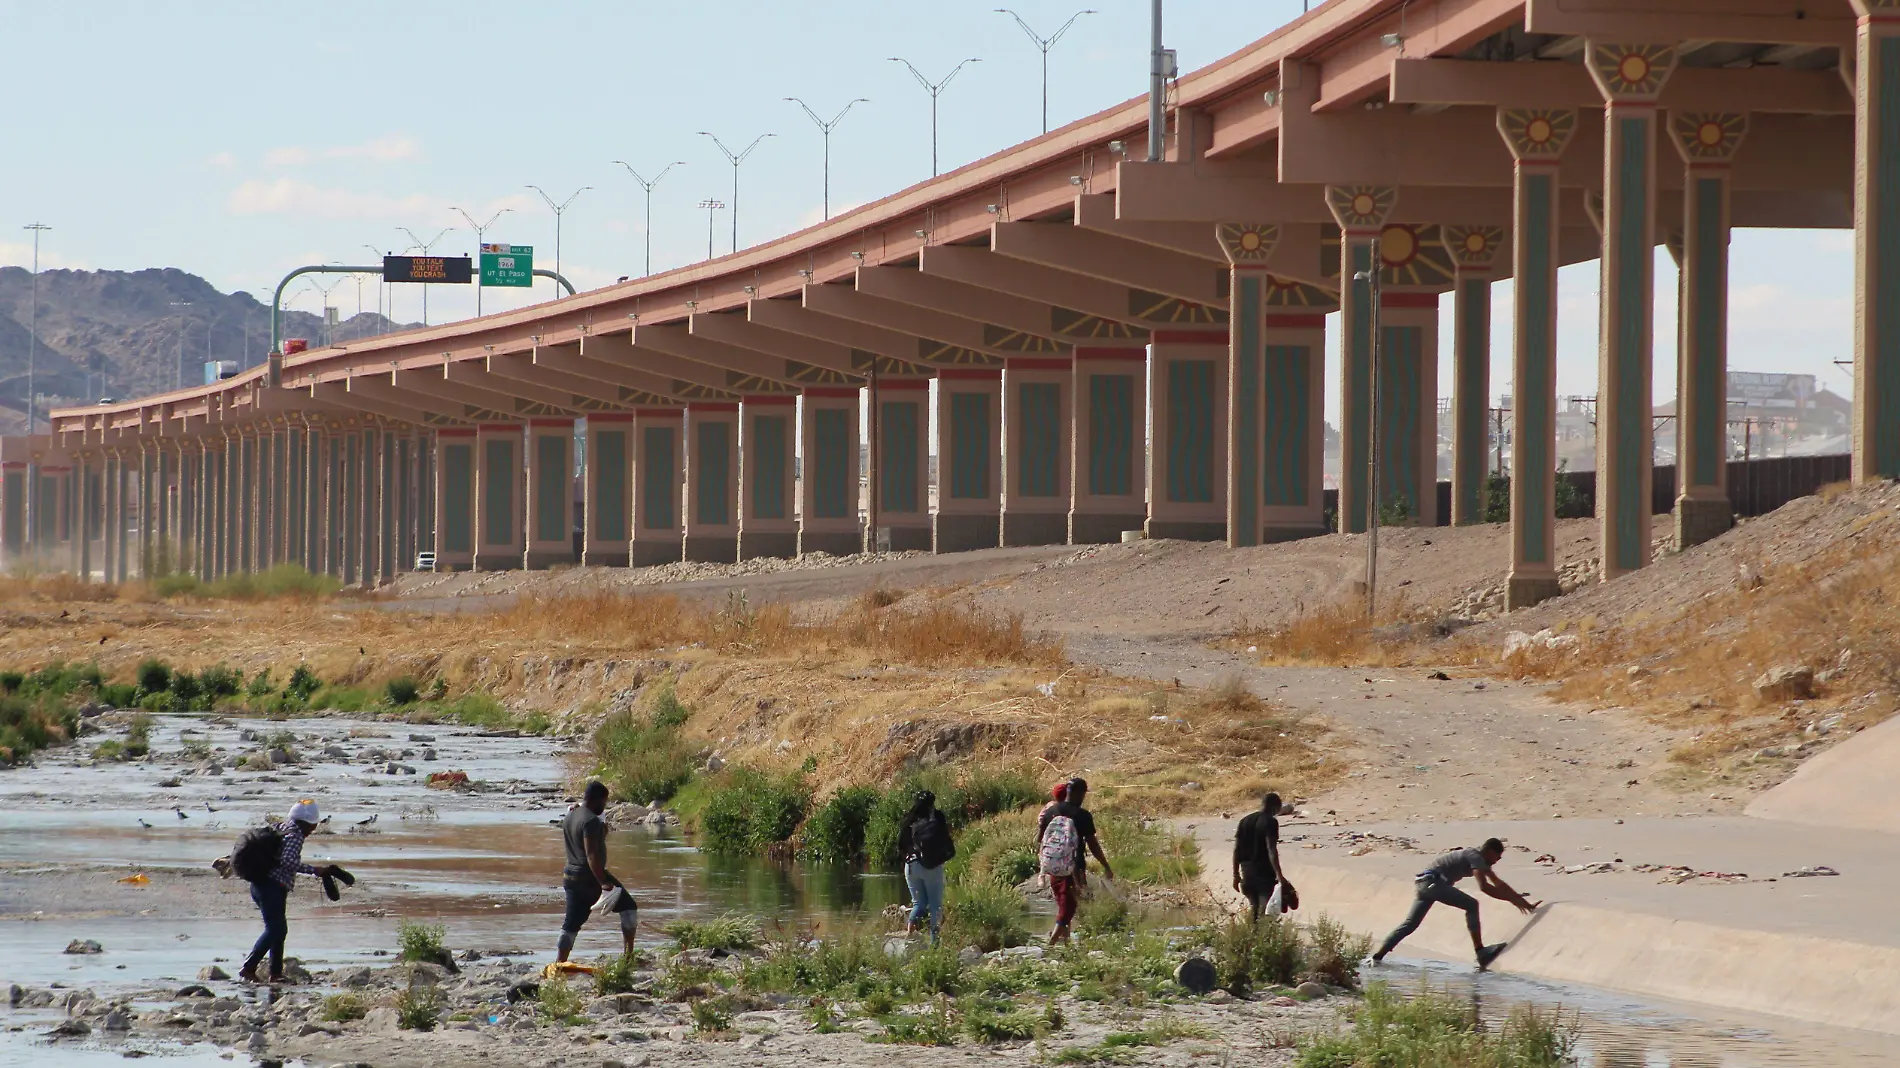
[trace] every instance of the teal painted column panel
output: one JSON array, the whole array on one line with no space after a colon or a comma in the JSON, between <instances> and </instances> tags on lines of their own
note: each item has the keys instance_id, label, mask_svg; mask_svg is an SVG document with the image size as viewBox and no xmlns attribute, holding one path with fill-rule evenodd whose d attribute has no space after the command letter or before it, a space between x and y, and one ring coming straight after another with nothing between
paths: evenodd
<instances>
[{"instance_id":1,"label":"teal painted column panel","mask_svg":"<svg viewBox=\"0 0 1900 1068\"><path fill-rule=\"evenodd\" d=\"M1230 329L1228 480L1228 545L1238 547L1258 545L1262 532L1260 513L1264 461L1269 463L1263 455L1262 318L1263 291L1269 280L1262 272L1237 268L1230 270L1233 290Z\"/></svg>"},{"instance_id":2,"label":"teal painted column panel","mask_svg":"<svg viewBox=\"0 0 1900 1068\"><path fill-rule=\"evenodd\" d=\"M1653 213L1651 174L1655 126L1655 111L1614 109L1610 122L1610 188L1605 207L1607 233L1603 293L1606 308L1598 423L1600 456L1597 489L1600 518L1604 528L1604 572L1606 577L1640 568L1648 562L1650 444L1652 413L1648 404L1651 355L1652 243L1649 238Z\"/></svg>"},{"instance_id":3,"label":"teal painted column panel","mask_svg":"<svg viewBox=\"0 0 1900 1068\"><path fill-rule=\"evenodd\" d=\"M1172 360L1167 363L1168 421L1167 500L1178 503L1209 503L1213 502L1215 363L1207 360Z\"/></svg>"},{"instance_id":4,"label":"teal painted column panel","mask_svg":"<svg viewBox=\"0 0 1900 1068\"><path fill-rule=\"evenodd\" d=\"M949 497L957 499L983 499L989 496L989 460L991 445L989 431L989 395L985 393L953 392L950 397L950 468L948 481Z\"/></svg>"},{"instance_id":5,"label":"teal painted column panel","mask_svg":"<svg viewBox=\"0 0 1900 1068\"><path fill-rule=\"evenodd\" d=\"M789 417L784 415L756 415L751 423L748 447L755 451L754 477L751 481L751 510L755 518L777 520L787 518L788 488L785 475L789 467Z\"/></svg>"},{"instance_id":6,"label":"teal painted column panel","mask_svg":"<svg viewBox=\"0 0 1900 1068\"><path fill-rule=\"evenodd\" d=\"M1027 497L1055 497L1060 490L1059 461L1061 453L1061 386L1052 382L1026 382L1018 384L1018 410L1021 423L1017 453L1017 475L1020 495Z\"/></svg>"},{"instance_id":7,"label":"teal painted column panel","mask_svg":"<svg viewBox=\"0 0 1900 1068\"><path fill-rule=\"evenodd\" d=\"M1308 475L1310 461L1309 438L1311 430L1311 391L1316 381L1311 350L1308 346L1276 345L1263 349L1262 368L1261 504L1272 508L1307 505L1311 491Z\"/></svg>"},{"instance_id":8,"label":"teal painted column panel","mask_svg":"<svg viewBox=\"0 0 1900 1068\"><path fill-rule=\"evenodd\" d=\"M1367 270L1371 261L1370 240L1354 238L1343 241L1342 272L1343 305L1342 374L1341 466L1339 484L1339 531L1350 533L1364 533L1368 524L1365 480L1371 431L1372 296L1369 283L1355 278L1358 273Z\"/></svg>"},{"instance_id":9,"label":"teal painted column panel","mask_svg":"<svg viewBox=\"0 0 1900 1068\"><path fill-rule=\"evenodd\" d=\"M553 435L543 434L530 437L535 444L536 529L533 538L538 541L561 541L569 539L568 521L569 499L569 439Z\"/></svg>"},{"instance_id":10,"label":"teal painted column panel","mask_svg":"<svg viewBox=\"0 0 1900 1068\"><path fill-rule=\"evenodd\" d=\"M1453 488L1452 521L1456 526L1483 522L1485 487L1489 470L1489 378L1491 306L1491 280L1489 276L1460 274L1456 280L1454 303L1455 326L1453 432Z\"/></svg>"},{"instance_id":11,"label":"teal painted column panel","mask_svg":"<svg viewBox=\"0 0 1900 1068\"><path fill-rule=\"evenodd\" d=\"M697 431L693 441L692 465L694 474L696 505L695 524L711 526L726 525L733 522L726 492L731 475L732 451L731 430L733 424L725 421L707 421L697 423Z\"/></svg>"},{"instance_id":12,"label":"teal painted column panel","mask_svg":"<svg viewBox=\"0 0 1900 1068\"><path fill-rule=\"evenodd\" d=\"M814 425L814 456L807 458L806 477L815 479L813 494L814 518L831 519L848 518L852 513L851 500L853 487L849 484L850 450L850 412L835 408L819 408L812 413Z\"/></svg>"},{"instance_id":13,"label":"teal painted column panel","mask_svg":"<svg viewBox=\"0 0 1900 1068\"><path fill-rule=\"evenodd\" d=\"M594 450L588 461L589 472L594 481L594 513L591 517L596 540L610 542L625 542L631 537L628 528L629 504L627 494L627 464L628 432L623 430L599 430L594 437Z\"/></svg>"},{"instance_id":14,"label":"teal painted column panel","mask_svg":"<svg viewBox=\"0 0 1900 1068\"><path fill-rule=\"evenodd\" d=\"M883 440L879 453L883 469L880 475L880 506L884 513L917 513L922 511L917 475L921 432L919 413L921 403L914 401L882 401L879 405L879 432Z\"/></svg>"},{"instance_id":15,"label":"teal painted column panel","mask_svg":"<svg viewBox=\"0 0 1900 1068\"><path fill-rule=\"evenodd\" d=\"M669 426L648 426L643 430L639 462L642 466L642 498L640 502L641 525L648 529L669 530L679 526L674 507L674 490L678 476L676 430Z\"/></svg>"},{"instance_id":16,"label":"teal painted column panel","mask_svg":"<svg viewBox=\"0 0 1900 1068\"><path fill-rule=\"evenodd\" d=\"M27 473L23 465L16 469L9 469L0 475L0 506L4 506L4 526L0 528L4 535L4 548L11 554L24 554L26 546L26 513L25 500Z\"/></svg>"},{"instance_id":17,"label":"teal painted column panel","mask_svg":"<svg viewBox=\"0 0 1900 1068\"><path fill-rule=\"evenodd\" d=\"M1391 326L1382 328L1379 386L1380 400L1379 469L1381 509L1402 512L1408 521L1422 516L1422 492L1419 485L1420 397L1423 347L1422 328L1414 326Z\"/></svg>"},{"instance_id":18,"label":"teal painted column panel","mask_svg":"<svg viewBox=\"0 0 1900 1068\"><path fill-rule=\"evenodd\" d=\"M1885 11L1862 11L1857 35L1856 90L1856 161L1855 208L1856 246L1854 468L1855 480L1900 477L1900 35L1900 28Z\"/></svg>"},{"instance_id":19,"label":"teal painted column panel","mask_svg":"<svg viewBox=\"0 0 1900 1068\"><path fill-rule=\"evenodd\" d=\"M1134 376L1129 374L1094 374L1089 376L1089 494L1099 496L1122 496L1132 493L1135 453Z\"/></svg>"},{"instance_id":20,"label":"teal painted column panel","mask_svg":"<svg viewBox=\"0 0 1900 1068\"><path fill-rule=\"evenodd\" d=\"M1553 243L1558 178L1554 170L1540 169L1523 173L1519 182L1522 220L1516 275L1519 294L1518 352L1514 360L1513 415L1512 523L1518 548L1516 564L1555 572L1551 556L1554 495L1555 383L1554 366L1556 250Z\"/></svg>"},{"instance_id":21,"label":"teal painted column panel","mask_svg":"<svg viewBox=\"0 0 1900 1068\"><path fill-rule=\"evenodd\" d=\"M1691 246L1694 262L1690 267L1697 313L1688 325L1697 349L1712 354L1724 352L1727 326L1725 293L1727 277L1726 179L1721 177L1696 177L1692 179L1690 226L1705 237ZM1696 419L1693 426L1682 428L1696 439L1689 479L1695 484L1706 486L1720 484L1726 461L1726 387L1725 360L1707 359L1695 363L1693 379L1685 384L1694 394L1695 407L1713 417Z\"/></svg>"},{"instance_id":22,"label":"teal painted column panel","mask_svg":"<svg viewBox=\"0 0 1900 1068\"><path fill-rule=\"evenodd\" d=\"M482 542L484 546L505 546L513 542L513 508L512 490L514 482L512 442L507 440L489 440L484 443L483 470L482 469L484 520Z\"/></svg>"}]
</instances>

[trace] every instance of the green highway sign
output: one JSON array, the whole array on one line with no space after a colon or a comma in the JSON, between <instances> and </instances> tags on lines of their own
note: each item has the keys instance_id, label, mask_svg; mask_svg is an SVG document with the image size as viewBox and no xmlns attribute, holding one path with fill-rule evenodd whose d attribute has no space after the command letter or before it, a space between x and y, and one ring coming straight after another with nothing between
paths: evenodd
<instances>
[{"instance_id":1,"label":"green highway sign","mask_svg":"<svg viewBox=\"0 0 1900 1068\"><path fill-rule=\"evenodd\" d=\"M533 247L485 243L480 246L480 285L486 287L531 287L533 283Z\"/></svg>"}]
</instances>

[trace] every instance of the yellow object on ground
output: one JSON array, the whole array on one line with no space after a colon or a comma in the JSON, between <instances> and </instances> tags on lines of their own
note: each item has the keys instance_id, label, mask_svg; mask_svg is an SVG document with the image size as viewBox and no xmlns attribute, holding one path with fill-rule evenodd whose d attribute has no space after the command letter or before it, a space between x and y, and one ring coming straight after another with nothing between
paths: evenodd
<instances>
[{"instance_id":1,"label":"yellow object on ground","mask_svg":"<svg viewBox=\"0 0 1900 1068\"><path fill-rule=\"evenodd\" d=\"M583 965L570 961L550 963L543 968L542 979L552 980L563 979L576 974L594 975L597 970L591 966Z\"/></svg>"},{"instance_id":2,"label":"yellow object on ground","mask_svg":"<svg viewBox=\"0 0 1900 1068\"><path fill-rule=\"evenodd\" d=\"M122 878L116 881L122 884L141 886L148 885L150 881L147 875L141 872L128 877Z\"/></svg>"}]
</instances>

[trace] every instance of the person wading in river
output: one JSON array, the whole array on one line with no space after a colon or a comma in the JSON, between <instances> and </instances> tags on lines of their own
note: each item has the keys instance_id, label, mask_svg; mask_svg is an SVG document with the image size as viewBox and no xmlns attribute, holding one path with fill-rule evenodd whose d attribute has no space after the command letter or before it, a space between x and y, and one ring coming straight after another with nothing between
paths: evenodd
<instances>
[{"instance_id":1,"label":"person wading in river","mask_svg":"<svg viewBox=\"0 0 1900 1068\"><path fill-rule=\"evenodd\" d=\"M945 874L942 866L956 854L945 816L935 807L934 793L925 789L917 795L900 831L898 846L904 865L906 883L913 903L907 924L907 934L915 934L921 922L927 919L932 944L938 941L944 905Z\"/></svg>"},{"instance_id":2,"label":"person wading in river","mask_svg":"<svg viewBox=\"0 0 1900 1068\"><path fill-rule=\"evenodd\" d=\"M1069 942L1070 929L1079 901L1080 890L1086 879L1084 845L1101 863L1104 877L1113 880L1113 871L1100 846L1092 814L1084 807L1088 786L1083 778L1070 779L1065 800L1043 810L1039 819L1037 850L1041 872L1050 878L1051 891L1057 905L1056 923L1049 937L1050 945Z\"/></svg>"},{"instance_id":3,"label":"person wading in river","mask_svg":"<svg viewBox=\"0 0 1900 1068\"><path fill-rule=\"evenodd\" d=\"M608 787L594 780L586 788L582 804L571 810L561 825L565 851L563 882L566 904L561 933L557 945L557 962L567 963L578 934L606 887L625 888L607 869L606 822L602 817L609 795ZM627 899L629 907L620 911L624 948L631 953L637 916L630 894Z\"/></svg>"},{"instance_id":4,"label":"person wading in river","mask_svg":"<svg viewBox=\"0 0 1900 1068\"><path fill-rule=\"evenodd\" d=\"M328 879L338 872L332 864L319 867L302 862L302 852L306 837L315 831L320 817L316 803L305 798L291 807L286 822L272 825L271 830L281 837L282 844L267 874L251 881L251 895L262 915L265 929L238 973L238 978L248 982L260 982L255 969L269 955L269 983L283 983L284 952L288 932L287 901L298 873Z\"/></svg>"},{"instance_id":5,"label":"person wading in river","mask_svg":"<svg viewBox=\"0 0 1900 1068\"><path fill-rule=\"evenodd\" d=\"M1277 817L1283 808L1277 792L1264 795L1260 809L1242 818L1237 827L1233 852L1233 883L1235 890L1245 895L1250 903L1252 920L1256 923L1263 910L1267 909L1277 888L1280 895L1280 911L1292 911L1298 908L1298 894L1286 878L1278 855L1279 829Z\"/></svg>"},{"instance_id":6,"label":"person wading in river","mask_svg":"<svg viewBox=\"0 0 1900 1068\"><path fill-rule=\"evenodd\" d=\"M1480 848L1455 850L1439 857L1415 879L1416 897L1410 913L1369 959L1376 966L1405 938L1414 932L1434 905L1441 903L1463 910L1480 971L1486 970L1506 947L1506 942L1488 946L1483 943L1478 901L1454 886L1463 879L1475 875L1479 888L1488 896L1511 903L1525 914L1533 913L1542 903L1529 901L1495 875L1493 868L1503 858L1504 846L1498 838L1490 838Z\"/></svg>"}]
</instances>

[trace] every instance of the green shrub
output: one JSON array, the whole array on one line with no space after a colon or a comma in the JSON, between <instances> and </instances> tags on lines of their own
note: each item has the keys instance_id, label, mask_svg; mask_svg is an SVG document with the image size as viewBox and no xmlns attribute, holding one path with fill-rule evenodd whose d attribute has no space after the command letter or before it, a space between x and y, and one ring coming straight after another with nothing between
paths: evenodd
<instances>
[{"instance_id":1,"label":"green shrub","mask_svg":"<svg viewBox=\"0 0 1900 1068\"><path fill-rule=\"evenodd\" d=\"M42 748L64 742L76 736L79 716L70 701L48 695L31 698L18 692L0 695L0 765L11 765Z\"/></svg>"},{"instance_id":2,"label":"green shrub","mask_svg":"<svg viewBox=\"0 0 1900 1068\"><path fill-rule=\"evenodd\" d=\"M135 706L139 698L139 692L136 684L105 684L98 689L97 697L100 702L112 708L121 709Z\"/></svg>"},{"instance_id":3,"label":"green shrub","mask_svg":"<svg viewBox=\"0 0 1900 1068\"><path fill-rule=\"evenodd\" d=\"M679 729L689 713L678 701L669 683L659 689L647 714L630 709L606 717L596 729L592 746L601 770L601 776L618 795L641 804L658 804L671 799L691 778L694 756L681 739Z\"/></svg>"},{"instance_id":4,"label":"green shrub","mask_svg":"<svg viewBox=\"0 0 1900 1068\"><path fill-rule=\"evenodd\" d=\"M944 944L922 948L913 954L909 962L909 975L913 991L919 994L956 994L960 988L962 969L957 949Z\"/></svg>"},{"instance_id":5,"label":"green shrub","mask_svg":"<svg viewBox=\"0 0 1900 1068\"><path fill-rule=\"evenodd\" d=\"M604 957L597 961L595 975L597 993L601 996L630 992L635 985L639 959L635 954L623 954Z\"/></svg>"},{"instance_id":6,"label":"green shrub","mask_svg":"<svg viewBox=\"0 0 1900 1068\"><path fill-rule=\"evenodd\" d=\"M149 694L165 692L170 688L172 675L171 669L163 661L149 658L140 662L135 671L135 681L142 694Z\"/></svg>"},{"instance_id":7,"label":"green shrub","mask_svg":"<svg viewBox=\"0 0 1900 1068\"><path fill-rule=\"evenodd\" d=\"M677 921L664 925L661 929L664 934L675 939L681 949L715 949L729 951L754 948L758 945L760 933L757 921L741 916L731 914L714 919L699 921Z\"/></svg>"},{"instance_id":8,"label":"green shrub","mask_svg":"<svg viewBox=\"0 0 1900 1068\"><path fill-rule=\"evenodd\" d=\"M270 697L277 693L270 668L266 667L259 670L249 683L246 689L246 696L256 700Z\"/></svg>"},{"instance_id":9,"label":"green shrub","mask_svg":"<svg viewBox=\"0 0 1900 1068\"><path fill-rule=\"evenodd\" d=\"M106 740L96 745L93 750L93 759L104 761L114 761L123 760L125 755L124 744L117 740Z\"/></svg>"},{"instance_id":10,"label":"green shrub","mask_svg":"<svg viewBox=\"0 0 1900 1068\"><path fill-rule=\"evenodd\" d=\"M916 1015L897 1015L886 1020L887 1030L884 1040L888 1042L932 1046L949 1046L954 1044L957 1028L950 1001L947 997L939 996L931 1007Z\"/></svg>"},{"instance_id":11,"label":"green shrub","mask_svg":"<svg viewBox=\"0 0 1900 1068\"><path fill-rule=\"evenodd\" d=\"M1288 985L1296 982L1304 967L1300 934L1295 925L1279 916L1263 915L1256 924L1243 919L1230 920L1214 932L1211 948L1217 983L1231 992L1241 995L1259 985Z\"/></svg>"},{"instance_id":12,"label":"green shrub","mask_svg":"<svg viewBox=\"0 0 1900 1068\"><path fill-rule=\"evenodd\" d=\"M420 699L420 687L416 680L406 675L388 681L385 685L385 699L387 703L398 708L414 704Z\"/></svg>"},{"instance_id":13,"label":"green shrub","mask_svg":"<svg viewBox=\"0 0 1900 1068\"><path fill-rule=\"evenodd\" d=\"M153 582L153 590L159 597L168 599L182 596L198 594L201 589L201 583L195 576L185 573L173 573L157 577Z\"/></svg>"},{"instance_id":14,"label":"green shrub","mask_svg":"<svg viewBox=\"0 0 1900 1068\"><path fill-rule=\"evenodd\" d=\"M537 997L538 1014L549 1020L567 1027L585 1020L585 1008L582 995L563 980L546 980L541 983Z\"/></svg>"},{"instance_id":15,"label":"green shrub","mask_svg":"<svg viewBox=\"0 0 1900 1068\"><path fill-rule=\"evenodd\" d=\"M1111 934L1126 934L1136 927L1136 917L1125 899L1104 894L1093 896L1081 902L1074 923L1074 930L1087 938Z\"/></svg>"},{"instance_id":16,"label":"green shrub","mask_svg":"<svg viewBox=\"0 0 1900 1068\"><path fill-rule=\"evenodd\" d=\"M348 992L343 992L323 998L320 1018L332 1022L349 1022L363 1019L367 1014L368 1006L359 995Z\"/></svg>"},{"instance_id":17,"label":"green shrub","mask_svg":"<svg viewBox=\"0 0 1900 1068\"><path fill-rule=\"evenodd\" d=\"M318 710L330 710L345 713L354 713L361 712L372 704L369 692L361 688L342 686L327 686L313 693L309 699L309 707Z\"/></svg>"},{"instance_id":18,"label":"green shrub","mask_svg":"<svg viewBox=\"0 0 1900 1068\"><path fill-rule=\"evenodd\" d=\"M1353 933L1342 924L1323 914L1304 929L1304 945L1303 976L1310 976L1324 983L1351 989L1358 986L1359 964L1371 950L1371 937Z\"/></svg>"},{"instance_id":19,"label":"green shrub","mask_svg":"<svg viewBox=\"0 0 1900 1068\"><path fill-rule=\"evenodd\" d=\"M732 1023L731 1014L723 1009L719 999L711 998L702 998L691 1002L691 1010L695 1032L703 1033L717 1033L730 1030Z\"/></svg>"},{"instance_id":20,"label":"green shrub","mask_svg":"<svg viewBox=\"0 0 1900 1068\"><path fill-rule=\"evenodd\" d=\"M220 663L203 669L198 674L198 683L201 693L208 701L213 703L219 699L238 696L242 691L244 684L244 679L241 673Z\"/></svg>"},{"instance_id":21,"label":"green shrub","mask_svg":"<svg viewBox=\"0 0 1900 1068\"><path fill-rule=\"evenodd\" d=\"M437 1024L443 1005L439 992L435 986L413 986L399 992L395 1000L399 1026L403 1029L428 1032L433 1030Z\"/></svg>"},{"instance_id":22,"label":"green shrub","mask_svg":"<svg viewBox=\"0 0 1900 1068\"><path fill-rule=\"evenodd\" d=\"M307 665L299 663L293 670L288 680L284 691L285 695L301 701L308 701L322 686L321 681Z\"/></svg>"},{"instance_id":23,"label":"green shrub","mask_svg":"<svg viewBox=\"0 0 1900 1068\"><path fill-rule=\"evenodd\" d=\"M998 1014L981 1008L966 1012L964 1019L964 1030L973 1040L988 1044L1028 1040L1037 1037L1042 1024L1040 1015L1026 1010L1014 1010Z\"/></svg>"},{"instance_id":24,"label":"green shrub","mask_svg":"<svg viewBox=\"0 0 1900 1068\"><path fill-rule=\"evenodd\" d=\"M953 830L961 829L988 817L1020 809L1037 802L1044 796L1042 789L1028 774L1018 771L992 771L972 767L960 778L948 769L933 769L905 776L877 802L866 821L865 853L873 865L883 870L895 870L902 863L896 847L903 822L918 793L926 789L935 794L937 806Z\"/></svg>"},{"instance_id":25,"label":"green shrub","mask_svg":"<svg viewBox=\"0 0 1900 1068\"><path fill-rule=\"evenodd\" d=\"M810 859L823 862L851 863L863 855L866 826L871 813L881 798L881 791L869 786L852 786L835 791L807 822L803 830L801 853Z\"/></svg>"},{"instance_id":26,"label":"green shrub","mask_svg":"<svg viewBox=\"0 0 1900 1068\"><path fill-rule=\"evenodd\" d=\"M445 942L445 927L439 924L427 925L404 919L399 925L397 935L399 950L398 959L406 961L435 962L446 953Z\"/></svg>"},{"instance_id":27,"label":"green shrub","mask_svg":"<svg viewBox=\"0 0 1900 1068\"><path fill-rule=\"evenodd\" d=\"M488 730L504 729L512 724L512 718L500 701L488 694L477 691L470 691L459 696L453 701L441 706L442 719Z\"/></svg>"},{"instance_id":28,"label":"green shrub","mask_svg":"<svg viewBox=\"0 0 1900 1068\"><path fill-rule=\"evenodd\" d=\"M0 691L9 694L17 693L22 687L25 677L24 673L17 671L0 671Z\"/></svg>"},{"instance_id":29,"label":"green shrub","mask_svg":"<svg viewBox=\"0 0 1900 1068\"><path fill-rule=\"evenodd\" d=\"M672 682L668 680L660 684L652 700L652 707L650 711L650 723L655 730L670 730L681 726L689 719L690 711L678 698Z\"/></svg>"},{"instance_id":30,"label":"green shrub","mask_svg":"<svg viewBox=\"0 0 1900 1068\"><path fill-rule=\"evenodd\" d=\"M145 712L155 714L171 714L183 710L177 697L170 693L154 693L146 695L139 700L137 707Z\"/></svg>"},{"instance_id":31,"label":"green shrub","mask_svg":"<svg viewBox=\"0 0 1900 1068\"><path fill-rule=\"evenodd\" d=\"M1353 1014L1351 1029L1330 1035L1308 1037L1301 1045L1298 1068L1353 1068L1360 1065L1427 1065L1445 1068L1554 1068L1571 1063L1576 1030L1563 1022L1557 1013L1519 1005L1500 1029L1485 1029L1468 1003L1425 986L1410 999L1395 995L1386 983L1373 983Z\"/></svg>"},{"instance_id":32,"label":"green shrub","mask_svg":"<svg viewBox=\"0 0 1900 1068\"><path fill-rule=\"evenodd\" d=\"M713 852L740 855L758 855L790 840L803 819L809 802L809 788L800 774L775 775L744 768L730 768L709 786L705 805L697 820L704 847Z\"/></svg>"},{"instance_id":33,"label":"green shrub","mask_svg":"<svg viewBox=\"0 0 1900 1068\"><path fill-rule=\"evenodd\" d=\"M945 924L948 941L960 946L972 945L985 952L1022 945L1028 941L1029 935L1025 928L1022 898L1014 889L986 882L958 886L955 893L948 895Z\"/></svg>"},{"instance_id":34,"label":"green shrub","mask_svg":"<svg viewBox=\"0 0 1900 1068\"><path fill-rule=\"evenodd\" d=\"M203 692L198 678L188 671L182 670L173 671L167 691L181 711L190 709Z\"/></svg>"},{"instance_id":35,"label":"green shrub","mask_svg":"<svg viewBox=\"0 0 1900 1068\"><path fill-rule=\"evenodd\" d=\"M124 751L127 757L142 758L148 754L150 749L150 733L154 723L150 715L142 712L133 716L129 725L127 737L124 743Z\"/></svg>"}]
</instances>

